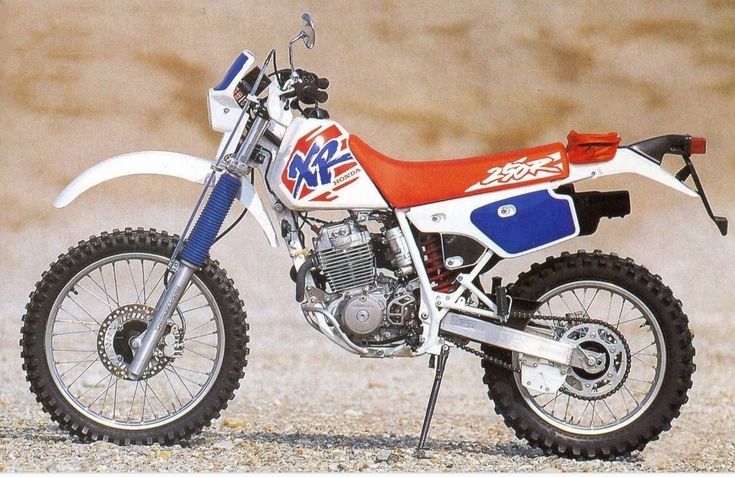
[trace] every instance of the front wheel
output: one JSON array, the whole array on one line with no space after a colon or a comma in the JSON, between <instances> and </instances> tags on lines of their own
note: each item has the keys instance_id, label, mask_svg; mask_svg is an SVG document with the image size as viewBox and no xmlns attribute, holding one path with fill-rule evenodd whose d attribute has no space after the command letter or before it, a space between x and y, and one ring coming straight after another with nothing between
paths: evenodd
<instances>
[{"instance_id":1,"label":"front wheel","mask_svg":"<svg viewBox=\"0 0 735 477\"><path fill-rule=\"evenodd\" d=\"M60 257L43 276L30 296L21 332L22 356L30 387L43 408L60 427L83 440L105 440L121 444L172 444L198 433L226 408L242 378L248 352L247 324L237 290L216 261L210 260L195 274L166 327L166 331L141 379L132 380L126 370L133 358L132 341L144 331L152 318L156 301L163 291L167 265L178 239L163 232L126 229L89 238Z\"/></svg>"},{"instance_id":2,"label":"front wheel","mask_svg":"<svg viewBox=\"0 0 735 477\"><path fill-rule=\"evenodd\" d=\"M490 360L483 360L484 380L496 411L518 436L547 453L576 458L612 458L638 450L670 428L672 420L678 416L692 384L694 350L686 316L671 291L660 279L629 259L621 259L614 255L580 252L547 259L543 264L535 264L509 288L509 295L541 302L537 315L568 316L578 318L567 322L533 319L525 329L605 354L605 369L595 374L571 367L560 389L552 393L530 391L520 383L520 373L493 365ZM485 346L484 350L487 355L504 360L518 370L518 354Z\"/></svg>"}]
</instances>

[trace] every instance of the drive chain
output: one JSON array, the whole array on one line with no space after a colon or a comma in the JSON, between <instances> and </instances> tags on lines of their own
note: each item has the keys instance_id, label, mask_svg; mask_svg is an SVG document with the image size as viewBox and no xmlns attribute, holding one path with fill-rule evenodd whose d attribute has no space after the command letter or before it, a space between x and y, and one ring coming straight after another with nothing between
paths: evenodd
<instances>
[{"instance_id":1,"label":"drive chain","mask_svg":"<svg viewBox=\"0 0 735 477\"><path fill-rule=\"evenodd\" d=\"M584 323L597 324L617 330L610 324L600 320L596 320L589 318L585 318L586 314L578 313L570 313L563 317L548 315L537 315L529 313L515 312L511 312L504 322L505 323L512 318L525 321L527 322L531 320L542 321L550 321L556 323L563 323L572 326ZM455 345L456 347L479 357L484 361L512 372L521 372L520 368L514 368L512 363L496 357L487 355L480 350L475 349L468 345L468 342L462 343L461 339L449 336L444 336L445 340ZM622 340L628 357L626 370L620 384L604 395L597 396L588 400L599 400L609 396L618 390L620 386L624 383L629 373L631 367L630 350L627 342L624 337L618 333L618 335Z\"/></svg>"}]
</instances>

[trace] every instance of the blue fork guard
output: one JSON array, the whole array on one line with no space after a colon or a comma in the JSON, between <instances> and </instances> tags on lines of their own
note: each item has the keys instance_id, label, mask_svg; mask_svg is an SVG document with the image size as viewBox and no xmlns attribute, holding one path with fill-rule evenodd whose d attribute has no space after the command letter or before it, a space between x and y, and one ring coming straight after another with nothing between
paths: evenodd
<instances>
[{"instance_id":1,"label":"blue fork guard","mask_svg":"<svg viewBox=\"0 0 735 477\"><path fill-rule=\"evenodd\" d=\"M182 254L182 259L199 268L204 264L209 254L210 249L235 199L238 195L241 187L240 179L231 174L225 173L220 177L195 225Z\"/></svg>"}]
</instances>

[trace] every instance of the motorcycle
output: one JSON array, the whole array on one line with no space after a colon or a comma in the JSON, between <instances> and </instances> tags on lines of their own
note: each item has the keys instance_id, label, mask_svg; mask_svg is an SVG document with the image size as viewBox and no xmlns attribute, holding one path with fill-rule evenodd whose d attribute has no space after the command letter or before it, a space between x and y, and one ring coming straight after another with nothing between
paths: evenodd
<instances>
[{"instance_id":1,"label":"motorcycle","mask_svg":"<svg viewBox=\"0 0 735 477\"><path fill-rule=\"evenodd\" d=\"M487 290L480 279L502 260L523 256L573 238L595 233L602 218L624 217L631 212L628 190L576 192L577 182L623 173L638 174L701 201L723 235L727 234L727 219L714 215L690 156L706 152L706 139L685 134L669 134L621 146L619 134L568 134L568 144L556 143L493 155L427 162L405 162L383 155L331 119L325 107L329 80L293 65L293 45L302 41L309 50L316 43L313 19L304 13L302 30L288 43L289 68L277 69L274 49L258 67L251 51L241 51L220 83L208 91L210 127L224 134L214 161L173 152L149 151L121 155L98 163L74 179L53 203L61 209L88 189L114 178L137 174L159 174L204 184L181 236L137 228L104 232L69 249L43 274L28 302L21 332L22 357L30 388L44 409L61 428L84 441L105 440L120 444L175 444L197 434L226 408L244 374L248 353L248 326L237 288L209 252L214 243L232 230L246 212L253 216L272 247L284 246L291 259L296 299L308 324L345 350L362 358L428 357L436 373L416 450L424 450L449 351L454 348L476 354L484 369L484 382L496 411L517 435L547 453L574 458L612 458L639 450L668 428L686 401L695 368L692 337L682 305L659 277L631 260L598 251L561 254L533 266L508 285L495 276ZM665 154L681 157L684 167L674 176L660 167ZM223 232L224 221L235 200L243 202L246 210ZM325 211L341 213L338 221L317 217ZM254 187L256 172L266 186L260 195Z\"/></svg>"}]
</instances>

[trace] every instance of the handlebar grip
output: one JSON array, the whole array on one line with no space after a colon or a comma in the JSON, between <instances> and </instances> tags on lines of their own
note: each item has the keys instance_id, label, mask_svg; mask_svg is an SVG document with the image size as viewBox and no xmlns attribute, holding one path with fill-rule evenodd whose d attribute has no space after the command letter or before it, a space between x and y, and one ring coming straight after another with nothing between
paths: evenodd
<instances>
[{"instance_id":1,"label":"handlebar grip","mask_svg":"<svg viewBox=\"0 0 735 477\"><path fill-rule=\"evenodd\" d=\"M299 100L307 104L313 104L317 102L322 103L327 101L328 97L328 92L319 90L315 84L308 84L302 89L302 93L303 94L299 95Z\"/></svg>"}]
</instances>

